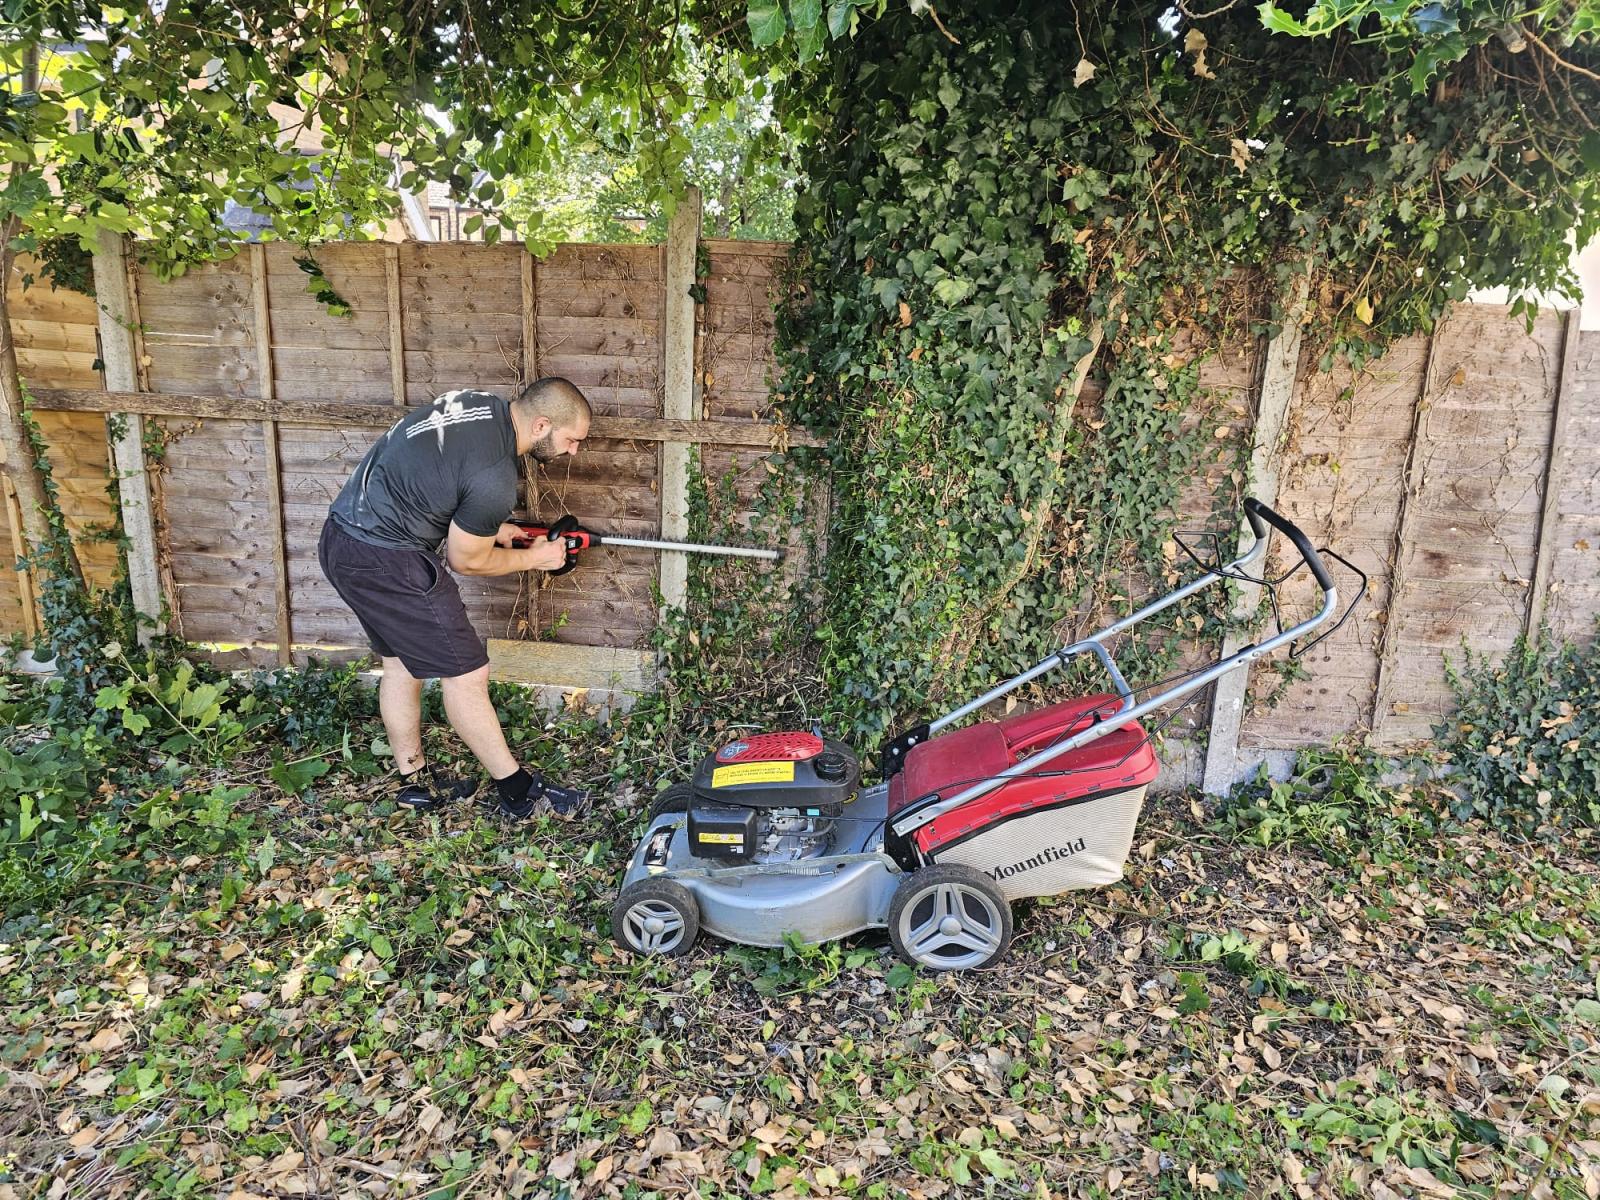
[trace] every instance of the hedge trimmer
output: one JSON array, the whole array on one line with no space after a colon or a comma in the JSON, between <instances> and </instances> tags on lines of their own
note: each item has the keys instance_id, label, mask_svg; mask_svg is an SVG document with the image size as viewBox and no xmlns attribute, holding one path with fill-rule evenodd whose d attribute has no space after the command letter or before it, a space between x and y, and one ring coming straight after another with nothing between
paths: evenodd
<instances>
[{"instance_id":1,"label":"hedge trimmer","mask_svg":"<svg viewBox=\"0 0 1600 1200\"><path fill-rule=\"evenodd\" d=\"M574 569L581 551L601 545L622 546L655 550L774 560L781 558L781 551L768 549L638 538L599 533L585 528L572 515L565 515L549 526L513 521L526 536L513 542L515 546L523 547L536 541L564 539L568 558L562 567L548 574L556 576L562 575Z\"/></svg>"}]
</instances>

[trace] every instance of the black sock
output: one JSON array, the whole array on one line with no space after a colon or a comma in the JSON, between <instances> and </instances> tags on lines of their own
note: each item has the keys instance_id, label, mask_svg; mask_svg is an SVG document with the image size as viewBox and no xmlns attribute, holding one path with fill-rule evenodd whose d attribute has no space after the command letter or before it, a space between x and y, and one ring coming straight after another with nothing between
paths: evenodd
<instances>
[{"instance_id":1,"label":"black sock","mask_svg":"<svg viewBox=\"0 0 1600 1200\"><path fill-rule=\"evenodd\" d=\"M531 810L533 801L529 798L535 783L534 777L524 768L520 767L511 776L494 780L501 806L521 817Z\"/></svg>"}]
</instances>

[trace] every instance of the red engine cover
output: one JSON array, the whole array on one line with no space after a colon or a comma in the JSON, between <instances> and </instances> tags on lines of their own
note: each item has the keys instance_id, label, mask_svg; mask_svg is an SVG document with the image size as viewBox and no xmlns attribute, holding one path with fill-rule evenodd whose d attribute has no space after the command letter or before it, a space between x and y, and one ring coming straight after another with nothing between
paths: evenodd
<instances>
[{"instance_id":1,"label":"red engine cover","mask_svg":"<svg viewBox=\"0 0 1600 1200\"><path fill-rule=\"evenodd\" d=\"M1096 716L1111 718L1121 706L1117 697L1101 695L1064 702L998 722L986 722L933 738L909 750L904 768L890 783L889 810L891 817L908 804L935 791L947 797L994 776L1041 749L1089 726ZM1024 775L925 825L913 835L923 852L932 852L941 845L1017 813L1070 803L1096 794L1123 790L1151 783L1160 770L1153 747L1138 722L1129 722L1113 733L1042 765L1039 775Z\"/></svg>"},{"instance_id":2,"label":"red engine cover","mask_svg":"<svg viewBox=\"0 0 1600 1200\"><path fill-rule=\"evenodd\" d=\"M804 761L817 756L822 752L824 744L822 739L812 734L803 732L778 732L757 734L728 744L717 752L716 761L720 763L734 763L777 760Z\"/></svg>"}]
</instances>

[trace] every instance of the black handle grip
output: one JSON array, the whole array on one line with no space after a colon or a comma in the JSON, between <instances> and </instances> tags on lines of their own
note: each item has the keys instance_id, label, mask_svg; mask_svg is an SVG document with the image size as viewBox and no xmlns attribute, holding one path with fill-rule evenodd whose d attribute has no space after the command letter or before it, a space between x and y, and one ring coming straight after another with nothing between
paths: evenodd
<instances>
[{"instance_id":1,"label":"black handle grip","mask_svg":"<svg viewBox=\"0 0 1600 1200\"><path fill-rule=\"evenodd\" d=\"M581 526L576 517L567 513L553 523L547 534L548 540L555 541L570 533L581 531ZM579 550L573 546L573 539L567 538L565 542L567 550L567 557L565 563L557 569L546 573L551 577L559 577L571 572L578 564Z\"/></svg>"},{"instance_id":2,"label":"black handle grip","mask_svg":"<svg viewBox=\"0 0 1600 1200\"><path fill-rule=\"evenodd\" d=\"M1255 537L1260 539L1266 536L1266 524L1271 525L1287 536L1306 561L1318 585L1326 592L1334 589L1334 584L1316 549L1308 537L1293 523L1253 498L1247 497L1244 501L1244 509Z\"/></svg>"}]
</instances>

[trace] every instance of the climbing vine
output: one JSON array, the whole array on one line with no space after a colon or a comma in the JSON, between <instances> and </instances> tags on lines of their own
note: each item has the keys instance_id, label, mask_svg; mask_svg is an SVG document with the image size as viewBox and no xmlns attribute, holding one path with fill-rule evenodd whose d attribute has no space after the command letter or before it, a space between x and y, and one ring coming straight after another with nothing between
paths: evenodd
<instances>
[{"instance_id":1,"label":"climbing vine","mask_svg":"<svg viewBox=\"0 0 1600 1200\"><path fill-rule=\"evenodd\" d=\"M77 570L77 559L69 552L74 540L57 501L58 492L43 436L31 412L24 410L24 422L35 462L51 504L47 512L49 537L15 565L30 572L36 584L43 629L37 649L42 659L54 660L57 684L52 699L55 715L82 723L93 713L96 690L110 681L116 673L105 647L136 644L137 626L125 569L105 588L93 589ZM80 546L108 540L121 546L123 538L117 480L107 483L112 520L103 526L91 526L80 531L76 539ZM119 554L119 568L126 558Z\"/></svg>"},{"instance_id":2,"label":"climbing vine","mask_svg":"<svg viewBox=\"0 0 1600 1200\"><path fill-rule=\"evenodd\" d=\"M1248 487L1239 419L1201 386L1200 365L1227 342L1270 335L1297 286L1308 288L1307 339L1323 356L1363 360L1433 321L1472 287L1508 284L1515 293L1571 285L1569 237L1583 242L1600 227L1593 39L1564 48L1564 71L1497 38L1460 39L1429 57L1421 90L1412 69L1418 38L1367 37L1358 22L1308 38L1271 31L1253 9L1229 8L1201 21L1163 3L1058 5L1041 1L947 12L936 24L894 5L789 78L779 97L782 119L804 132L794 298L779 318L779 403L790 419L830 434L834 508L822 600L787 613L812 639L808 679L845 729L869 735L941 710L1168 587L1184 567L1172 552L1176 514L1211 496L1222 516ZM1174 664L1184 643L1220 633L1220 607L1177 608L1124 656L1130 676L1155 677ZM703 609L693 633L706 647L730 619L726 606Z\"/></svg>"}]
</instances>

